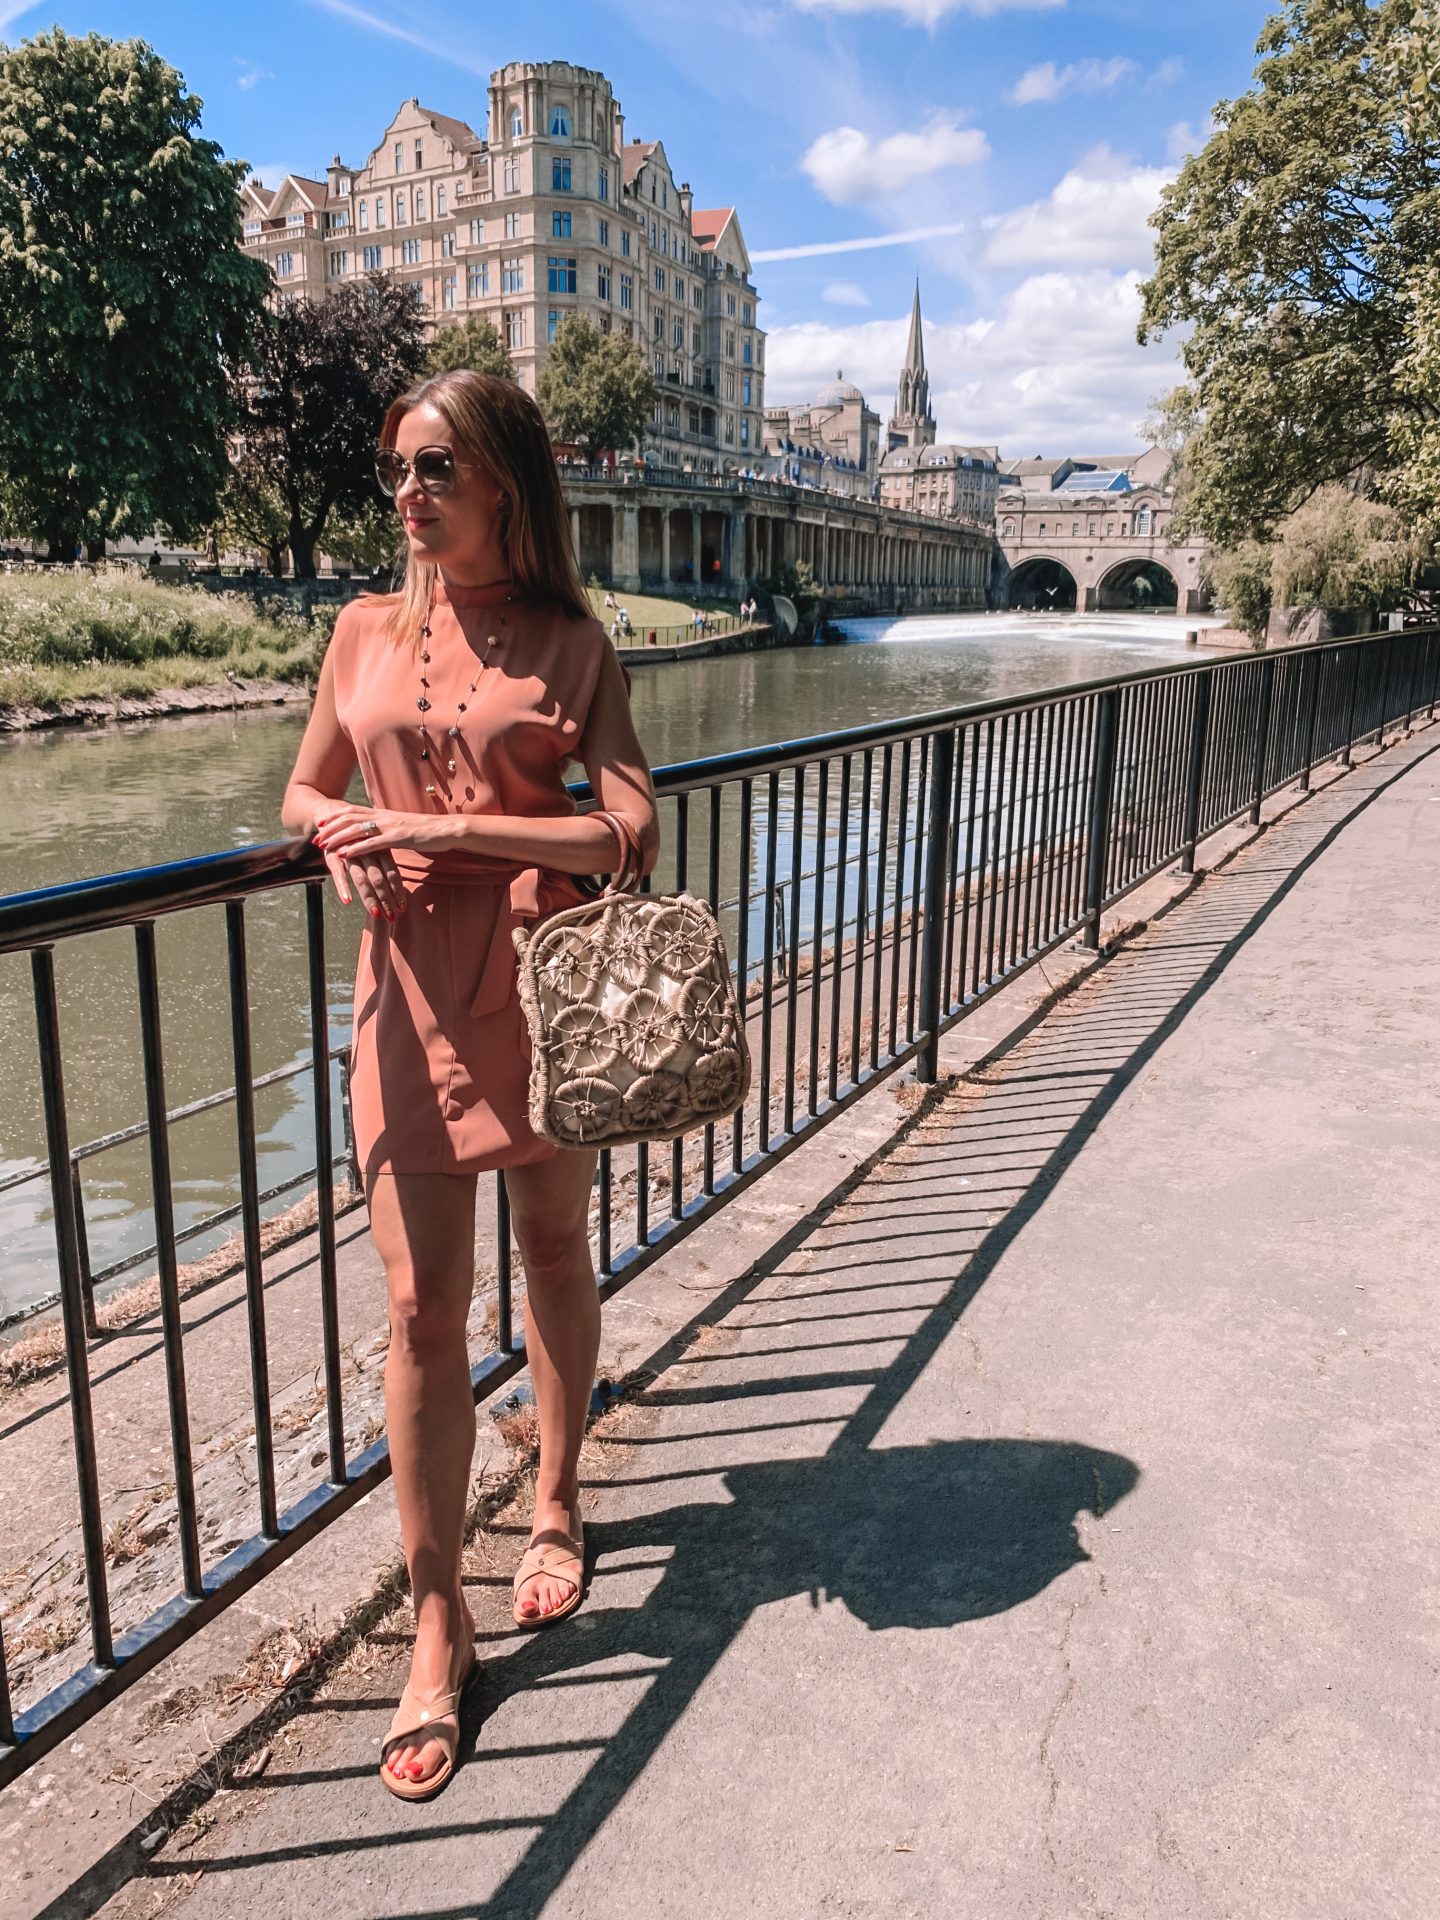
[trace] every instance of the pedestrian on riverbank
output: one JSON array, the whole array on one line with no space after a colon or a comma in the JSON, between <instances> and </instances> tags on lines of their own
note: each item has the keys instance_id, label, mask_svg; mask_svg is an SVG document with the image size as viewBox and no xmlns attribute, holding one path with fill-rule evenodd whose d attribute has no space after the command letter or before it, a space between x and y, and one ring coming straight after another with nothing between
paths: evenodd
<instances>
[{"instance_id":1,"label":"pedestrian on riverbank","mask_svg":"<svg viewBox=\"0 0 1440 1920\"><path fill-rule=\"evenodd\" d=\"M526 1345L539 1414L540 1455L532 1536L514 1581L513 1615L522 1628L557 1622L580 1604L584 1580L578 1461L598 1352L600 1310L587 1233L596 1151L555 1149L528 1125L529 1034L518 997L512 931L584 897L576 877L615 870L623 850L606 821L579 816L562 782L566 762L579 757L603 807L640 841L648 871L658 851L658 822L648 766L634 731L624 671L592 611L576 565L553 452L537 406L513 381L457 370L419 384L390 408L375 465L381 488L394 498L408 545L398 592L351 601L340 614L282 811L288 829L315 837L343 902L357 895L368 914L355 990L351 1072L353 1119L373 1238L385 1265L391 1333L385 1380L388 1435L417 1629L409 1681L381 1753L380 1780L402 1798L429 1798L454 1770L460 1694L474 1669L474 1624L461 1589L461 1549L476 1428L465 1329L473 1288L477 1174L501 1168L526 1276ZM369 803L343 798L358 764Z\"/></svg>"}]
</instances>

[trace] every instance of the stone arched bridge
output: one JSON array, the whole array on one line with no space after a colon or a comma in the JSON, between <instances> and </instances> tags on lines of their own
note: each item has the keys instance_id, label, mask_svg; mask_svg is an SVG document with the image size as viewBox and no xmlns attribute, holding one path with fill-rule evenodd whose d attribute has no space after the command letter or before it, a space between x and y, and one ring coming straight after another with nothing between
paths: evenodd
<instances>
[{"instance_id":1,"label":"stone arched bridge","mask_svg":"<svg viewBox=\"0 0 1440 1920\"><path fill-rule=\"evenodd\" d=\"M1155 606L1192 614L1210 605L1203 575L1206 544L1196 538L1174 543L1169 539L1173 498L1159 487L1146 486L1123 494L1087 494L1006 490L997 504L997 572L992 591L999 606L1045 610L1103 611Z\"/></svg>"}]
</instances>

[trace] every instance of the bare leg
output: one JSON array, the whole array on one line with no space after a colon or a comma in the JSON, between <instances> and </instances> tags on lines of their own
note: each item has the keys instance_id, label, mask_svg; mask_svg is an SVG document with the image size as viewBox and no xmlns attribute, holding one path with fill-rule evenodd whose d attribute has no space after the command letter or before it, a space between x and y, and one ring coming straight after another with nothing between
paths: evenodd
<instances>
[{"instance_id":1,"label":"bare leg","mask_svg":"<svg viewBox=\"0 0 1440 1920\"><path fill-rule=\"evenodd\" d=\"M532 1539L543 1545L577 1533L579 1518L578 1460L594 1380L600 1333L600 1308L588 1240L587 1215L596 1162L595 1151L563 1150L552 1159L508 1170L505 1178L526 1278L526 1346L539 1414L540 1458ZM572 1595L574 1585L560 1578L540 1574L526 1583L519 1596L519 1611L540 1617Z\"/></svg>"},{"instance_id":2,"label":"bare leg","mask_svg":"<svg viewBox=\"0 0 1440 1920\"><path fill-rule=\"evenodd\" d=\"M441 1695L453 1687L464 1649L474 1638L474 1624L462 1595L460 1565L467 1497L476 1426L464 1327L474 1284L475 1176L376 1175L369 1190L371 1231L386 1270L390 1331L385 1377L387 1425L405 1555L411 1578L416 1630L410 1681L422 1697ZM441 1764L443 1750L432 1739L393 1749L387 1763L396 1777L423 1780Z\"/></svg>"}]
</instances>

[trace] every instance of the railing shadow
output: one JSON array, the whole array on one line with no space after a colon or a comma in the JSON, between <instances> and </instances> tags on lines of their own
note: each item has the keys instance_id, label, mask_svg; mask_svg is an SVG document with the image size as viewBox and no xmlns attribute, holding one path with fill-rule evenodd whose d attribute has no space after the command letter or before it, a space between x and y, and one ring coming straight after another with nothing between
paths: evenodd
<instances>
[{"instance_id":1,"label":"railing shadow","mask_svg":"<svg viewBox=\"0 0 1440 1920\"><path fill-rule=\"evenodd\" d=\"M235 1896L233 1874L286 1867L291 1900L322 1891L338 1857L362 1858L377 1875L382 1851L512 1835L490 1865L478 1843L464 1852L467 1899L388 1906L378 1884L366 1913L427 1920L512 1920L540 1914L678 1723L756 1609L799 1596L842 1604L871 1631L954 1628L1025 1604L1086 1558L1075 1523L1079 1512L1106 1513L1140 1478L1136 1463L1079 1441L997 1438L890 1444L886 1431L1002 1258L1076 1164L1106 1116L1345 828L1427 753L1396 767L1368 767L1270 830L1275 859L1253 858L1212 879L1012 1045L1004 1062L937 1089L895 1134L655 1357L657 1386L637 1399L670 1415L666 1429L618 1439L621 1449L662 1451L662 1468L597 1476L613 1514L591 1528L595 1567L589 1605L559 1633L531 1635L485 1666L462 1731L470 1763L434 1810L398 1809L375 1788L360 1834L332 1789L360 1769L271 1770L261 1793L312 1786L319 1832L202 1858L155 1861L148 1872L164 1879L203 1865L210 1901ZM639 1695L616 1731L597 1740L487 1747L484 1733L514 1696L633 1679ZM843 1335L797 1350L793 1331L859 1321L889 1289L906 1299L877 1310L904 1318L870 1366L764 1373L765 1358L853 1347ZM547 1812L493 1813L497 1764L560 1750L595 1756L577 1784ZM878 1263L862 1224L877 1181L918 1205ZM761 1436L794 1429L818 1436L829 1429L825 1450L748 1460ZM647 1564L659 1574L639 1605L606 1604L609 1578ZM663 1469L664 1450L722 1437L732 1457ZM702 1383L708 1368L742 1375L692 1387L673 1381L682 1358ZM723 1409L754 1404L763 1417L731 1427ZM428 1884L445 1884L434 1853L425 1856ZM766 1347L767 1331L779 1331L790 1345Z\"/></svg>"}]
</instances>

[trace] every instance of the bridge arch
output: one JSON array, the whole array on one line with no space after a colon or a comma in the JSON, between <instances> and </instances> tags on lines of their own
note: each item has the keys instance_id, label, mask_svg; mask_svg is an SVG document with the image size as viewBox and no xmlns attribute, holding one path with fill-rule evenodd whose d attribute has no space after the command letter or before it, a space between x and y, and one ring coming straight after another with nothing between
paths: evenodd
<instances>
[{"instance_id":1,"label":"bridge arch","mask_svg":"<svg viewBox=\"0 0 1440 1920\"><path fill-rule=\"evenodd\" d=\"M1074 611L1078 603L1077 584L1074 574L1063 562L1046 555L1029 556L1012 569L1006 585L1006 605L1012 609L1051 611Z\"/></svg>"},{"instance_id":2,"label":"bridge arch","mask_svg":"<svg viewBox=\"0 0 1440 1920\"><path fill-rule=\"evenodd\" d=\"M1179 586L1174 573L1162 563L1148 557L1121 561L1102 575L1096 587L1095 603L1098 610L1141 610L1154 609L1172 611L1179 605Z\"/></svg>"}]
</instances>

